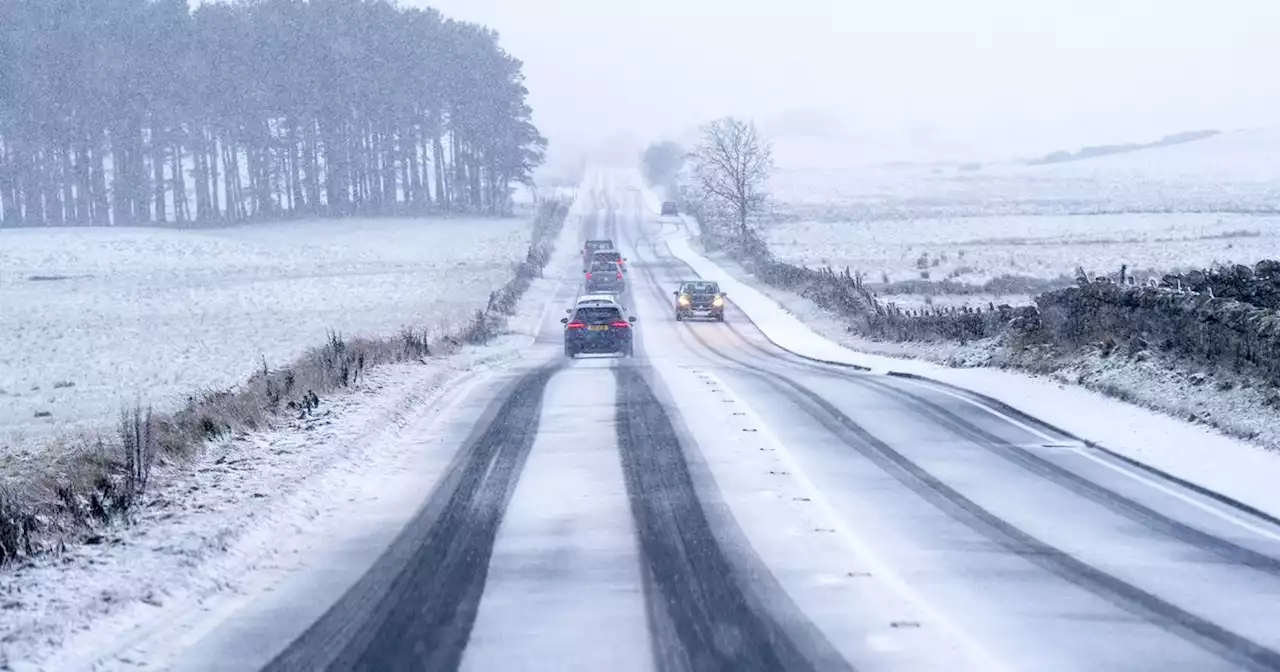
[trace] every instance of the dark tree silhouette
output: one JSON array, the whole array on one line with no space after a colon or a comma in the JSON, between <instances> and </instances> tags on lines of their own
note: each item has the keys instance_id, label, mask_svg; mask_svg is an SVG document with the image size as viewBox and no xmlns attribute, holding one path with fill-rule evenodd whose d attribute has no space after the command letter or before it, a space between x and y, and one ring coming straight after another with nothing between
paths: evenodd
<instances>
[{"instance_id":1,"label":"dark tree silhouette","mask_svg":"<svg viewBox=\"0 0 1280 672\"><path fill-rule=\"evenodd\" d=\"M107 225L232 221L300 216L384 215L448 211L503 212L512 182L526 182L543 158L546 142L532 123L520 62L500 49L497 33L476 25L446 19L433 9L401 9L386 0L256 0L231 4L205 2L193 12L184 0L0 0L0 226Z\"/></svg>"}]
</instances>

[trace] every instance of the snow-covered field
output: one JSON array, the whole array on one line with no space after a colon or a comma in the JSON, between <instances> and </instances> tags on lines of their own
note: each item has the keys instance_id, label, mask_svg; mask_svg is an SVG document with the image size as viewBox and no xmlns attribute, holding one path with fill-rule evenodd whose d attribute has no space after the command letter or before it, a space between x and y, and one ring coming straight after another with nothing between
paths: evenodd
<instances>
[{"instance_id":1,"label":"snow-covered field","mask_svg":"<svg viewBox=\"0 0 1280 672\"><path fill-rule=\"evenodd\" d=\"M1251 263L1280 255L1280 132L1259 130L1227 133L1197 142L1043 166L1014 162L984 165L932 164L833 166L811 153L783 153L773 180L776 221L767 227L768 244L781 260L813 267L829 265L864 272L868 283L924 279L977 285L1004 275L1045 279L1072 278L1077 265L1092 273L1117 273L1123 264L1132 272L1161 272L1226 263ZM1028 293L1014 293L930 299L933 303L976 304L1026 301ZM885 297L908 306L922 301L920 295Z\"/></svg>"},{"instance_id":2,"label":"snow-covered field","mask_svg":"<svg viewBox=\"0 0 1280 672\"><path fill-rule=\"evenodd\" d=\"M390 335L405 326L443 328L466 321L510 275L511 267L525 254L531 229L527 219L400 219L299 221L201 230L80 228L0 231L0 449L28 447L56 436L110 423L123 405L138 400L165 408L201 388L225 388L241 381L264 361L279 366L323 342L329 329L345 334Z\"/></svg>"},{"instance_id":3,"label":"snow-covered field","mask_svg":"<svg viewBox=\"0 0 1280 672\"><path fill-rule=\"evenodd\" d=\"M777 166L770 185L783 213L824 221L850 219L1012 214L1051 214L1107 212L1230 211L1277 211L1280 197L1280 128L1229 131L1205 140L1097 158L1038 166L1027 165L1025 158L994 163L859 163L857 154L833 152L838 143L780 143L775 148Z\"/></svg>"},{"instance_id":4,"label":"snow-covered field","mask_svg":"<svg viewBox=\"0 0 1280 672\"><path fill-rule=\"evenodd\" d=\"M1260 257L1280 255L1280 216L1176 213L1141 214L1010 216L914 219L902 221L799 222L772 226L766 234L771 250L782 260L802 265L848 267L866 272L870 283L916 279L952 280L968 284L980 284L1004 274L1049 279L1073 274L1077 265L1092 273L1113 273L1126 263L1131 271L1153 269L1162 271L1184 267L1203 267L1226 262L1255 263Z\"/></svg>"}]
</instances>

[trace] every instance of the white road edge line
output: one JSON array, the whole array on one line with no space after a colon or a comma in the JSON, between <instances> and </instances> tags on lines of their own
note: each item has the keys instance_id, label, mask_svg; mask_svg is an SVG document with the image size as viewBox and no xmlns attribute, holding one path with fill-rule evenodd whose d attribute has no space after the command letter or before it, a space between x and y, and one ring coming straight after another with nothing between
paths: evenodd
<instances>
[{"instance_id":1,"label":"white road edge line","mask_svg":"<svg viewBox=\"0 0 1280 672\"><path fill-rule=\"evenodd\" d=\"M820 490L807 475L787 446L773 433L752 408L715 374L700 368L693 369L715 382L735 403L758 428L758 434L775 447L775 453L785 464L796 481L852 554L860 559L886 587L917 608L966 651L979 669L985 672L1010 671L1011 669L969 636L945 614L929 603L849 528Z\"/></svg>"},{"instance_id":2,"label":"white road edge line","mask_svg":"<svg viewBox=\"0 0 1280 672\"><path fill-rule=\"evenodd\" d=\"M1167 495L1224 521L1265 538L1280 542L1280 534L1250 522L1200 499L1178 491L1151 478L1099 456L1092 450L1087 447L1074 447L1069 451ZM1004 421L1048 442L1059 442L1062 437L1053 437L1040 430L987 405L943 387L908 378L898 379L960 400L979 408Z\"/></svg>"}]
</instances>

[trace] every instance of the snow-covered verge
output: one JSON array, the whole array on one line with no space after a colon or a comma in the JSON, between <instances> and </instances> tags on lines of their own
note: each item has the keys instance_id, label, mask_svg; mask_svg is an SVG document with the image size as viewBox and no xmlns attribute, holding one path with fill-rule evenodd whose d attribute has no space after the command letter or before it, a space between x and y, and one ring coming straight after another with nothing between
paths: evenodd
<instances>
[{"instance_id":1,"label":"snow-covered verge","mask_svg":"<svg viewBox=\"0 0 1280 672\"><path fill-rule=\"evenodd\" d=\"M304 220L195 230L128 228L21 229L0 231L0 453L38 446L49 439L97 429L113 420L122 407L138 401L168 410L199 389L223 389L244 379L265 362L273 368L296 359L335 330L344 335L386 337L409 325L441 333L466 323L487 297L510 277L512 265L522 259L529 241L529 219L421 219Z\"/></svg>"},{"instance_id":2,"label":"snow-covered verge","mask_svg":"<svg viewBox=\"0 0 1280 672\"><path fill-rule=\"evenodd\" d=\"M910 344L894 344L884 350L899 357L860 351L868 344L847 334L847 326L837 317L797 295L771 288L767 294L748 276L737 276L695 250L683 233L667 240L670 251L702 277L719 280L734 304L777 345L805 357L861 367L880 373L896 372L916 375L983 394L1117 453L1272 514L1280 516L1280 493L1273 485L1280 480L1280 455L1202 424L1189 422L1183 409L1189 405L1203 421L1228 416L1248 433L1259 430L1253 441L1274 441L1275 433L1265 427L1273 411L1266 407L1270 393L1255 387L1237 388L1227 394L1200 378L1167 371L1158 374L1159 360L1140 368L1113 365L1113 370L1084 376L1084 385L1068 366L1057 377L1039 376L1025 372L986 367L958 368L912 356L959 362L998 364L992 353L999 345L990 342L959 346L917 348ZM1128 400L1144 402L1161 411L1119 402L1114 396L1120 388L1132 393Z\"/></svg>"},{"instance_id":3,"label":"snow-covered verge","mask_svg":"<svg viewBox=\"0 0 1280 672\"><path fill-rule=\"evenodd\" d=\"M264 429L225 436L206 445L192 460L156 469L151 485L130 512L129 525L99 525L86 544L69 545L58 553L25 558L0 574L0 669L35 670L163 668L193 632L178 632L201 618L215 618L237 600L237 595L258 590L305 565L314 546L340 533L326 527L335 510L396 508L408 516L414 505L411 484L424 481L424 460L440 461L438 452L425 451L418 441L425 435L444 442L444 432L430 429L471 388L525 355L559 285L578 277L560 277L558 269L572 267L577 232L563 226L566 208L560 204L553 219L539 221L520 277L504 286L487 317L472 323L467 329L484 328L474 339L484 344L462 345L460 333L441 339L432 354L421 360L373 367L343 392L328 396L316 411L301 416L277 415Z\"/></svg>"}]
</instances>

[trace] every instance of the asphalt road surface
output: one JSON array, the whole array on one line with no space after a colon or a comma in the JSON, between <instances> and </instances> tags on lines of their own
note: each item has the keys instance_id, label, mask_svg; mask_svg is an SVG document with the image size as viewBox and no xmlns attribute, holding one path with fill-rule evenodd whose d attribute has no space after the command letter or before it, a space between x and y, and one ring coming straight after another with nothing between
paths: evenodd
<instances>
[{"instance_id":1,"label":"asphalt road surface","mask_svg":"<svg viewBox=\"0 0 1280 672\"><path fill-rule=\"evenodd\" d=\"M808 361L773 346L730 301L726 323L674 321L672 290L693 272L669 254L663 241L679 228L650 214L629 172L602 175L581 189L591 212L570 220L586 238L611 237L628 257L627 307L637 317L635 358L563 357L559 313L551 311L532 354L501 383L432 493L403 532L360 580L264 668L273 671L358 670L1173 670L1280 669L1280 526L1136 467L1084 449L1072 437L959 389ZM577 288L565 286L560 297L567 308Z\"/></svg>"}]
</instances>

